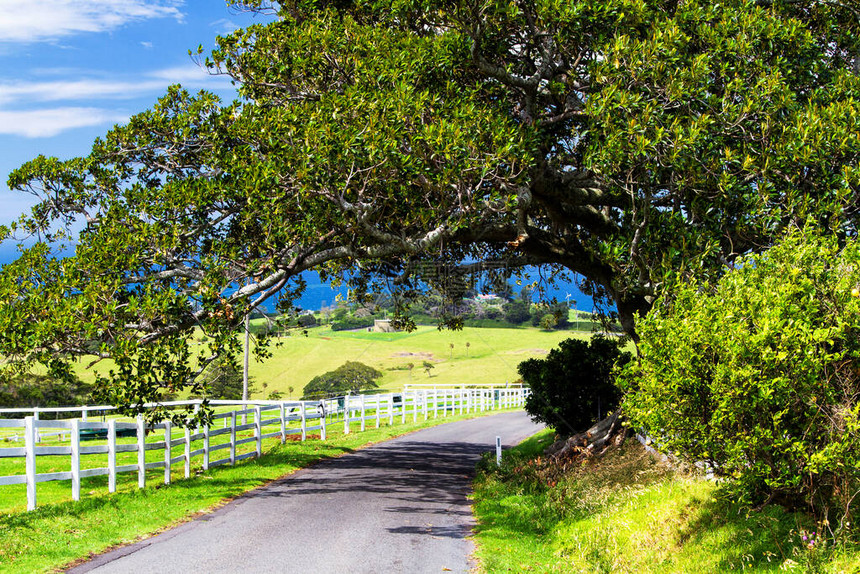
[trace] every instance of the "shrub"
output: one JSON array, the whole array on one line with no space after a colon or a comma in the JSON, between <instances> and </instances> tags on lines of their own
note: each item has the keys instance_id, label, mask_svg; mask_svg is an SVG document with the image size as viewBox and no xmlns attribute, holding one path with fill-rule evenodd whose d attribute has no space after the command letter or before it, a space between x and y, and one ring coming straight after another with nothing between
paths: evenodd
<instances>
[{"instance_id":1,"label":"shrub","mask_svg":"<svg viewBox=\"0 0 860 574\"><path fill-rule=\"evenodd\" d=\"M314 327L318 324L316 317L312 314L303 314L298 316L297 320L297 324L301 327L305 328Z\"/></svg>"},{"instance_id":2,"label":"shrub","mask_svg":"<svg viewBox=\"0 0 860 574\"><path fill-rule=\"evenodd\" d=\"M331 327L332 331L337 331L358 329L362 329L374 326L374 317L355 317L350 315L336 321L332 322Z\"/></svg>"},{"instance_id":3,"label":"shrub","mask_svg":"<svg viewBox=\"0 0 860 574\"><path fill-rule=\"evenodd\" d=\"M16 374L0 371L0 407L8 408L33 407L47 407L70 406L85 404L88 400L91 390L90 386L81 381L76 377L65 380L46 375L27 373ZM20 414L12 414L10 418L18 418Z\"/></svg>"},{"instance_id":4,"label":"shrub","mask_svg":"<svg viewBox=\"0 0 860 574\"><path fill-rule=\"evenodd\" d=\"M620 350L617 341L598 335L587 342L577 339L568 339L562 342L543 359L529 359L519 364L518 371L525 383L531 387L532 393L526 400L525 408L534 421L546 423L561 434L568 435L586 429L608 412L616 408L621 395L613 380L613 364L630 361L630 354Z\"/></svg>"},{"instance_id":5,"label":"shrub","mask_svg":"<svg viewBox=\"0 0 860 574\"><path fill-rule=\"evenodd\" d=\"M787 505L807 504L820 515L850 516L850 503L860 487L860 451L858 409L860 361L860 247L853 240L840 250L836 239L819 237L807 231L794 233L761 256L748 257L710 289L695 283L680 283L671 290L672 296L657 302L647 317L638 324L640 360L619 377L629 390L624 407L635 424L646 430L662 448L688 459L710 462L719 474L735 478L730 487L741 500L750 503L777 501Z\"/></svg>"}]
</instances>

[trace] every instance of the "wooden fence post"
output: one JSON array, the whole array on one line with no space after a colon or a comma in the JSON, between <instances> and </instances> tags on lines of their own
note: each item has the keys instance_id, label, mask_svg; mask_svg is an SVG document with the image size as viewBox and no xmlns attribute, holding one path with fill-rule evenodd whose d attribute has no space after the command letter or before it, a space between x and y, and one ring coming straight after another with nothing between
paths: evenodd
<instances>
[{"instance_id":1,"label":"wooden fence post","mask_svg":"<svg viewBox=\"0 0 860 574\"><path fill-rule=\"evenodd\" d=\"M169 486L171 477L172 439L172 423L168 420L164 420L164 438L165 442L164 453L164 484Z\"/></svg>"},{"instance_id":2,"label":"wooden fence post","mask_svg":"<svg viewBox=\"0 0 860 574\"><path fill-rule=\"evenodd\" d=\"M300 409L301 417L301 439L303 442L306 440L307 432L307 426L306 403L302 400Z\"/></svg>"},{"instance_id":3,"label":"wooden fence post","mask_svg":"<svg viewBox=\"0 0 860 574\"><path fill-rule=\"evenodd\" d=\"M145 488L146 476L145 462L146 458L146 448L145 427L143 417L142 415L138 415L137 419L138 457L138 488L142 489Z\"/></svg>"},{"instance_id":4,"label":"wooden fence post","mask_svg":"<svg viewBox=\"0 0 860 574\"><path fill-rule=\"evenodd\" d=\"M286 442L286 410L285 403L281 402L279 407L280 421L280 439L282 445ZM304 404L302 409L304 413Z\"/></svg>"},{"instance_id":5,"label":"wooden fence post","mask_svg":"<svg viewBox=\"0 0 860 574\"><path fill-rule=\"evenodd\" d=\"M190 477L191 459L191 429L186 426L185 431L185 450L184 454L185 460L184 472L184 476L186 479Z\"/></svg>"},{"instance_id":6,"label":"wooden fence post","mask_svg":"<svg viewBox=\"0 0 860 574\"><path fill-rule=\"evenodd\" d=\"M27 502L27 510L32 512L36 507L36 483L35 436L35 419L32 415L25 417L25 428L24 432L25 444L25 464L26 480Z\"/></svg>"},{"instance_id":7,"label":"wooden fence post","mask_svg":"<svg viewBox=\"0 0 860 574\"><path fill-rule=\"evenodd\" d=\"M376 405L376 426L377 430L380 426L381 408L381 395L377 394L375 397Z\"/></svg>"},{"instance_id":8,"label":"wooden fence post","mask_svg":"<svg viewBox=\"0 0 860 574\"><path fill-rule=\"evenodd\" d=\"M321 425L321 440L326 441L326 430L327 420L326 418L327 414L324 401L321 401L323 408L322 416L320 417Z\"/></svg>"},{"instance_id":9,"label":"wooden fence post","mask_svg":"<svg viewBox=\"0 0 860 574\"><path fill-rule=\"evenodd\" d=\"M235 466L236 458L236 412L237 411L233 410L230 417L231 421L230 446L230 464Z\"/></svg>"},{"instance_id":10,"label":"wooden fence post","mask_svg":"<svg viewBox=\"0 0 860 574\"><path fill-rule=\"evenodd\" d=\"M70 440L71 450L71 469L72 497L74 501L80 501L80 483L81 479L80 472L80 419L73 419L71 422L71 436Z\"/></svg>"},{"instance_id":11,"label":"wooden fence post","mask_svg":"<svg viewBox=\"0 0 860 574\"><path fill-rule=\"evenodd\" d=\"M255 411L255 424L256 448L256 457L259 458L262 456L262 428L261 413L262 413L260 405L257 405L254 407Z\"/></svg>"},{"instance_id":12,"label":"wooden fence post","mask_svg":"<svg viewBox=\"0 0 860 574\"><path fill-rule=\"evenodd\" d=\"M210 425L206 424L203 429L204 436L203 471L209 471L210 449Z\"/></svg>"},{"instance_id":13,"label":"wooden fence post","mask_svg":"<svg viewBox=\"0 0 860 574\"><path fill-rule=\"evenodd\" d=\"M109 492L112 493L116 492L116 484L117 474L116 470L117 466L116 429L116 419L112 419L108 420L108 460Z\"/></svg>"},{"instance_id":14,"label":"wooden fence post","mask_svg":"<svg viewBox=\"0 0 860 574\"><path fill-rule=\"evenodd\" d=\"M366 395L362 393L360 396L361 397L360 401L361 413L361 431L364 432L365 430L366 403L365 398Z\"/></svg>"},{"instance_id":15,"label":"wooden fence post","mask_svg":"<svg viewBox=\"0 0 860 574\"><path fill-rule=\"evenodd\" d=\"M348 393L344 398L344 434L350 434L350 401L351 397Z\"/></svg>"},{"instance_id":16,"label":"wooden fence post","mask_svg":"<svg viewBox=\"0 0 860 574\"><path fill-rule=\"evenodd\" d=\"M35 444L39 443L42 439L38 429L38 425L36 424L34 425L35 435ZM34 421L37 422L40 420L40 414L38 409L34 409L33 414Z\"/></svg>"},{"instance_id":17,"label":"wooden fence post","mask_svg":"<svg viewBox=\"0 0 860 574\"><path fill-rule=\"evenodd\" d=\"M393 425L394 416L393 405L394 405L393 400L393 393L390 393L388 397L388 406L389 422L389 426Z\"/></svg>"}]
</instances>

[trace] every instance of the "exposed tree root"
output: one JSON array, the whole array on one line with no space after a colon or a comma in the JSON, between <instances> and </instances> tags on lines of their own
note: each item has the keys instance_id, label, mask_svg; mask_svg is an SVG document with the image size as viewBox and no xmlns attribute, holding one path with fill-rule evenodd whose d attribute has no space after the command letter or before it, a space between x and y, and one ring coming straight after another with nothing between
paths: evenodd
<instances>
[{"instance_id":1,"label":"exposed tree root","mask_svg":"<svg viewBox=\"0 0 860 574\"><path fill-rule=\"evenodd\" d=\"M623 416L620 409L608 417L598 422L586 431L567 438L556 441L546 449L545 454L557 464L564 467L581 462L589 458L602 455L611 447L620 445L629 434L629 429L622 424Z\"/></svg>"}]
</instances>

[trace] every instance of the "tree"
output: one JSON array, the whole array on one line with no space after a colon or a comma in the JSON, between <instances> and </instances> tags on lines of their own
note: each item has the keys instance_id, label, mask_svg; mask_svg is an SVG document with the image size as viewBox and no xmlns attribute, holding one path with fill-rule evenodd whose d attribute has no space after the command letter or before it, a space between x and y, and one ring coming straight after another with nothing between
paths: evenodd
<instances>
[{"instance_id":1,"label":"tree","mask_svg":"<svg viewBox=\"0 0 860 574\"><path fill-rule=\"evenodd\" d=\"M301 327L306 328L315 327L318 323L316 318L313 314L307 313L309 314L301 314L297 319L297 324Z\"/></svg>"},{"instance_id":2,"label":"tree","mask_svg":"<svg viewBox=\"0 0 860 574\"><path fill-rule=\"evenodd\" d=\"M551 331L556 328L557 324L557 320L555 315L551 313L547 313L540 318L539 323L541 329L547 331Z\"/></svg>"},{"instance_id":3,"label":"tree","mask_svg":"<svg viewBox=\"0 0 860 574\"><path fill-rule=\"evenodd\" d=\"M620 377L628 390L624 409L638 427L647 431L658 445L685 460L709 462L716 474L733 478L725 485L748 504L773 501L789 506L806 506L837 529L854 520L852 504L860 485L860 420L858 413L860 381L860 245L853 239L841 248L834 237L822 237L808 230L794 233L761 256L747 258L739 268L723 277L714 289L691 281L673 288L673 296L660 300L641 324L640 358Z\"/></svg>"},{"instance_id":4,"label":"tree","mask_svg":"<svg viewBox=\"0 0 860 574\"><path fill-rule=\"evenodd\" d=\"M422 362L422 366L428 376L428 377L432 377L431 370L435 368L435 367L432 362L426 361L426 360Z\"/></svg>"},{"instance_id":5,"label":"tree","mask_svg":"<svg viewBox=\"0 0 860 574\"><path fill-rule=\"evenodd\" d=\"M334 396L349 393L357 394L364 390L378 388L377 379L382 376L381 372L361 362L348 361L336 369L315 377L306 385L303 391L303 399L312 399L329 396Z\"/></svg>"},{"instance_id":6,"label":"tree","mask_svg":"<svg viewBox=\"0 0 860 574\"><path fill-rule=\"evenodd\" d=\"M243 372L230 362L216 362L210 364L203 373L202 378L205 385L202 393L196 396L203 398L226 400L242 400L244 387ZM249 377L248 386L248 396L258 391L254 388L254 380Z\"/></svg>"},{"instance_id":7,"label":"tree","mask_svg":"<svg viewBox=\"0 0 860 574\"><path fill-rule=\"evenodd\" d=\"M555 302L550 304L539 304L534 306L531 311L531 321L534 326L542 326L542 322L546 315L552 315L554 321L553 328L564 329L569 326L569 308L567 302Z\"/></svg>"},{"instance_id":8,"label":"tree","mask_svg":"<svg viewBox=\"0 0 860 574\"><path fill-rule=\"evenodd\" d=\"M137 406L166 389L195 388L208 362L237 353L234 334L240 318L274 297L285 312L302 289L301 272L314 269L350 281L359 293L374 291L374 277L393 289L398 310L428 283L457 299L470 287L463 274L534 265L580 275L589 294L616 305L623 329L635 336L634 322L675 275L716 277L739 255L765 248L777 231L807 215L846 234L856 233L854 210L858 181L858 53L855 14L849 6L821 0L609 1L485 3L356 0L348 3L276 3L278 20L229 33L201 63L239 84L241 100L224 105L210 94L191 95L175 86L155 106L97 140L89 156L65 161L40 156L10 174L9 187L36 193L43 201L8 232L45 237L0 273L0 355L47 366L53 376L69 378L72 356L112 357L117 367L102 376L97 391L101 400ZM78 220L83 223L72 258L59 259L57 248ZM193 346L195 327L209 335L208 345ZM265 11L269 3L245 0L242 5ZM457 327L459 319L443 311L444 322Z\"/></svg>"},{"instance_id":9,"label":"tree","mask_svg":"<svg viewBox=\"0 0 860 574\"><path fill-rule=\"evenodd\" d=\"M542 422L554 428L557 432L567 436L585 429L617 407L622 394L614 382L613 367L627 363L631 358L630 354L620 350L618 342L596 334L589 343L578 339L568 339L560 343L558 349L552 349L545 359L529 359L519 364L518 371L524 382L531 388L532 392L526 399L525 409L536 422Z\"/></svg>"},{"instance_id":10,"label":"tree","mask_svg":"<svg viewBox=\"0 0 860 574\"><path fill-rule=\"evenodd\" d=\"M519 325L529 320L530 316L529 311L529 304L521 299L519 299L514 301L504 304L503 308L505 320L515 325Z\"/></svg>"},{"instance_id":11,"label":"tree","mask_svg":"<svg viewBox=\"0 0 860 574\"><path fill-rule=\"evenodd\" d=\"M87 404L91 387L76 378L70 385L64 381L60 381L48 376L29 373L7 373L0 374L0 407L12 408L17 407L48 407L71 406Z\"/></svg>"}]
</instances>

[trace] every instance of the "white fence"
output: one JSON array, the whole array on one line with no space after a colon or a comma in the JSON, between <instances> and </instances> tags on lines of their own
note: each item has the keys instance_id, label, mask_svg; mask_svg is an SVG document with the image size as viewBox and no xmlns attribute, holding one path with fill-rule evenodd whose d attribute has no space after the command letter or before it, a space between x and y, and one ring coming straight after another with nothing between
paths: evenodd
<instances>
[{"instance_id":1,"label":"white fence","mask_svg":"<svg viewBox=\"0 0 860 574\"><path fill-rule=\"evenodd\" d=\"M185 478L189 478L195 457L204 471L215 466L261 456L263 439L279 437L282 444L291 435L299 435L303 442L311 431L319 431L320 439L325 440L328 426L342 419L344 433L350 433L355 425L364 431L369 420L378 428L384 419L391 425L398 419L402 423L459 413L470 413L523 406L530 389L513 388L508 389L430 389L395 393L339 397L320 401L247 401L210 401L213 407L238 407L234 410L214 413L211 424L201 428L176 427L169 422L147 425L141 416L135 421L108 420L98 421L87 420L87 411L111 411L115 407L78 407L42 409L22 419L0 419L0 429L16 429L16 436L6 435L7 442L23 436L24 446L0 448L0 458L25 458L25 473L0 477L0 485L26 484L27 508L32 511L37 505L36 486L40 482L70 480L73 500L80 500L81 478L108 475L108 492L116 492L117 474L136 472L138 488L146 487L146 470L164 468L164 484L170 484L172 468L182 464ZM70 471L37 473L37 457L44 456L70 456ZM107 467L82 468L81 459L87 455L107 455ZM39 420L39 412L83 413L81 418L62 420ZM58 446L38 446L48 436L59 437ZM102 439L107 443L83 447L82 438ZM1 409L0 414L31 412L23 409ZM253 444L248 452L238 453L238 446ZM194 404L194 401L169 403L176 406ZM220 458L212 458L218 451L228 451ZM153 461L152 451L164 452ZM67 435L69 446L59 444Z\"/></svg>"}]
</instances>

